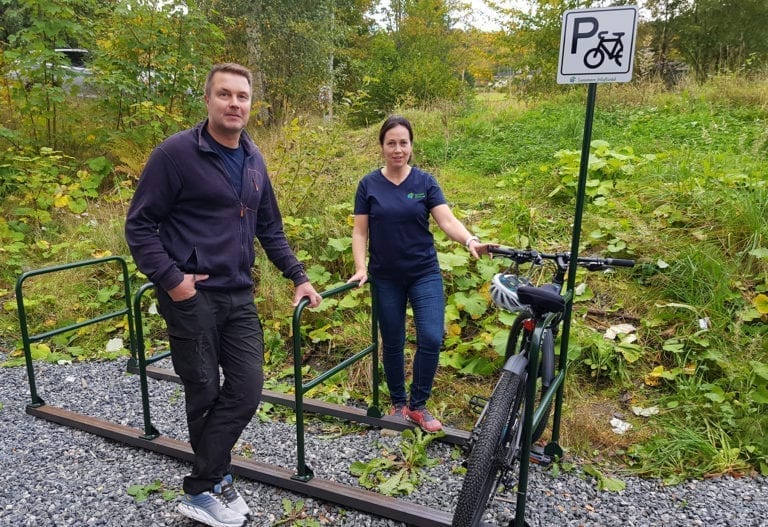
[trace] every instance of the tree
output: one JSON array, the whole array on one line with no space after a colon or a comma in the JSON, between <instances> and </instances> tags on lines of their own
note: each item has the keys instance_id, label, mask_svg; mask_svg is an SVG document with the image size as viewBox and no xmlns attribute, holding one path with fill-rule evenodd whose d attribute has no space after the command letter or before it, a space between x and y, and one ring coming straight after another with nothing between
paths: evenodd
<instances>
[{"instance_id":1,"label":"tree","mask_svg":"<svg viewBox=\"0 0 768 527\"><path fill-rule=\"evenodd\" d=\"M96 69L95 80L102 94L105 106L114 117L115 129L126 131L133 129L143 130L141 134L151 133L150 140L155 142L188 124L189 117L196 119L202 106L202 88L209 67L221 53L223 36L220 30L210 22L195 2L179 0L123 0L103 5L95 30L97 45L94 63Z\"/></svg>"},{"instance_id":2,"label":"tree","mask_svg":"<svg viewBox=\"0 0 768 527\"><path fill-rule=\"evenodd\" d=\"M0 6L3 8L0 11L0 43L3 47L7 46L10 36L31 25L31 22L28 11L24 9L18 0L0 0Z\"/></svg>"},{"instance_id":3,"label":"tree","mask_svg":"<svg viewBox=\"0 0 768 527\"><path fill-rule=\"evenodd\" d=\"M8 42L3 51L3 78L11 77L14 81L9 90L11 111L15 113L21 126L26 126L33 141L39 141L55 147L57 143L57 130L62 116L60 110L67 95L65 87L69 71L63 67L67 58L53 50L70 46L89 34L88 21L81 18L78 13L92 8L92 4L87 0L68 2L60 0L19 0L14 2L8 2L13 12L8 18L15 20L17 31L7 35Z\"/></svg>"},{"instance_id":4,"label":"tree","mask_svg":"<svg viewBox=\"0 0 768 527\"><path fill-rule=\"evenodd\" d=\"M570 9L591 7L592 1L582 2L575 0L530 0L527 9L515 8L501 10L508 17L504 26L506 36L503 40L504 45L499 48L499 60L509 74L511 80L521 84L527 84L528 89L546 90L555 86L563 14Z\"/></svg>"},{"instance_id":5,"label":"tree","mask_svg":"<svg viewBox=\"0 0 768 527\"><path fill-rule=\"evenodd\" d=\"M367 42L366 54L357 65L365 82L363 89L367 96L357 116L363 122L378 119L399 105L424 104L440 99L456 100L463 96L465 87L458 72L466 65L456 63L461 60L460 31L453 28L455 21L451 16L453 3L440 0L393 0L386 12L386 28L376 30Z\"/></svg>"},{"instance_id":6,"label":"tree","mask_svg":"<svg viewBox=\"0 0 768 527\"><path fill-rule=\"evenodd\" d=\"M371 0L205 0L206 9L211 13L211 19L221 26L228 25L226 48L231 55L230 60L241 62L252 68L256 75L254 90L256 99L264 102L259 116L265 121L281 121L290 115L294 108L312 109L326 111L336 83L340 64L349 55L338 50L365 25L363 13L375 3ZM349 68L342 68L344 74L349 74Z\"/></svg>"},{"instance_id":7,"label":"tree","mask_svg":"<svg viewBox=\"0 0 768 527\"><path fill-rule=\"evenodd\" d=\"M683 6L688 0L647 0L646 7L649 11L651 15L651 21L648 25L651 35L651 39L650 44L655 56L655 61L658 66L658 74L664 79L667 75L667 69L669 66L670 56L674 51L673 47L674 41L673 25L676 19L680 14Z\"/></svg>"},{"instance_id":8,"label":"tree","mask_svg":"<svg viewBox=\"0 0 768 527\"><path fill-rule=\"evenodd\" d=\"M689 0L680 2L678 14L676 9L671 25L676 35L675 43L680 53L692 67L698 80L703 81L710 74L728 71L736 71L765 64L768 57L768 34L764 31L768 21L768 13L764 0Z\"/></svg>"},{"instance_id":9,"label":"tree","mask_svg":"<svg viewBox=\"0 0 768 527\"><path fill-rule=\"evenodd\" d=\"M471 28L461 33L461 49L458 53L459 59L456 63L462 65L462 79L474 85L486 85L493 82L496 71L495 51L498 47L497 41L502 33L498 32L489 33L475 28Z\"/></svg>"}]
</instances>

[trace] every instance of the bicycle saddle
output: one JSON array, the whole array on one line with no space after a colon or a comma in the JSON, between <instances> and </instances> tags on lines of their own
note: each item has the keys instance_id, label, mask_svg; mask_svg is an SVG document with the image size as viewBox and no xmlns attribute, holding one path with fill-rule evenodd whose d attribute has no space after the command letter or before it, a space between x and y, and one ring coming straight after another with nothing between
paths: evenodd
<instances>
[{"instance_id":1,"label":"bicycle saddle","mask_svg":"<svg viewBox=\"0 0 768 527\"><path fill-rule=\"evenodd\" d=\"M517 293L521 303L528 305L536 315L540 315L546 313L560 313L564 311L565 305L565 300L560 294L547 287L521 286L517 288Z\"/></svg>"}]
</instances>

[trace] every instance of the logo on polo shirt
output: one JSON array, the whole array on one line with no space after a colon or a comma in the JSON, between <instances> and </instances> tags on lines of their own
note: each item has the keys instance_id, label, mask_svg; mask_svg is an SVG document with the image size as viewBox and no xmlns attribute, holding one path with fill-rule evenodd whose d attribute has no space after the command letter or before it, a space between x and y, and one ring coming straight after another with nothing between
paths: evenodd
<instances>
[{"instance_id":1,"label":"logo on polo shirt","mask_svg":"<svg viewBox=\"0 0 768 527\"><path fill-rule=\"evenodd\" d=\"M410 199L422 199L426 196L425 195L424 193L414 193L410 192L412 193L407 194L407 198Z\"/></svg>"}]
</instances>

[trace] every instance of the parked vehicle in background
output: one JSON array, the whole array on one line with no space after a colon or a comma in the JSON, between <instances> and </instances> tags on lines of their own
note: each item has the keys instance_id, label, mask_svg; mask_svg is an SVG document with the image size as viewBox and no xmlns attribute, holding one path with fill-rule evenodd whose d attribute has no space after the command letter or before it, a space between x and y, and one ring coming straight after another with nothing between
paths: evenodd
<instances>
[{"instance_id":1,"label":"parked vehicle in background","mask_svg":"<svg viewBox=\"0 0 768 527\"><path fill-rule=\"evenodd\" d=\"M88 63L91 55L87 49L75 48L55 48L55 52L65 56L66 60L62 63L46 63L46 67L52 71L54 76L54 84L62 87L68 92L74 92L78 95L87 96L94 96L93 90L88 84L88 78L92 75L92 71Z\"/></svg>"},{"instance_id":2,"label":"parked vehicle in background","mask_svg":"<svg viewBox=\"0 0 768 527\"><path fill-rule=\"evenodd\" d=\"M70 63L59 66L65 70L70 71L75 75L86 76L91 74L91 70L88 66L89 55L89 51L85 49L75 48L57 48L53 51L65 55L69 62ZM49 68L52 65L48 64Z\"/></svg>"},{"instance_id":3,"label":"parked vehicle in background","mask_svg":"<svg viewBox=\"0 0 768 527\"><path fill-rule=\"evenodd\" d=\"M32 85L37 84L49 85L61 87L68 93L80 96L92 97L96 95L88 81L92 74L92 70L89 65L90 55L89 50L80 48L56 48L52 52L47 52L36 61L30 62L31 57L24 58L20 57L15 61L16 65L8 74L8 78L20 81L25 89L29 89ZM42 61L45 65L45 69L39 67Z\"/></svg>"}]
</instances>

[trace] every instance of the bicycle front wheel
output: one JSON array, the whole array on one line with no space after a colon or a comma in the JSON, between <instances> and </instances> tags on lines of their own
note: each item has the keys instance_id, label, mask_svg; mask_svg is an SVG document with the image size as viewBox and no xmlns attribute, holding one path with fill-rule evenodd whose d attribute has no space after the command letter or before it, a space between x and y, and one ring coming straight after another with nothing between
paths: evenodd
<instances>
[{"instance_id":1,"label":"bicycle front wheel","mask_svg":"<svg viewBox=\"0 0 768 527\"><path fill-rule=\"evenodd\" d=\"M490 500L494 495L502 478L515 464L521 440L523 399L525 395L525 373L522 377L504 369L488 403L486 414L480 425L478 436L467 463L467 470L458 500L452 523L452 527L477 527L480 523Z\"/></svg>"}]
</instances>

